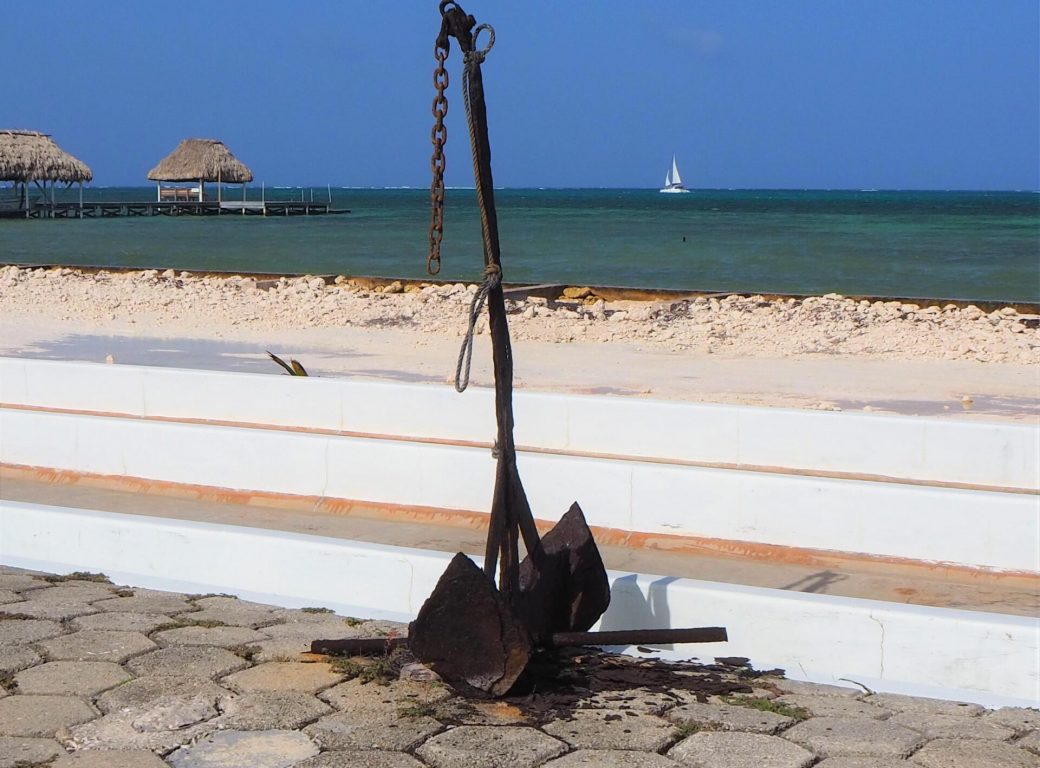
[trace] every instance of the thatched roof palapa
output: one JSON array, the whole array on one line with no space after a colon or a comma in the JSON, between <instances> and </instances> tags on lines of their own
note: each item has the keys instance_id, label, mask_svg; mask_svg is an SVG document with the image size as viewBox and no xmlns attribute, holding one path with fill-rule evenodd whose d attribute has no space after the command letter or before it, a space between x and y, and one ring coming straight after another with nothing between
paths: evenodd
<instances>
[{"instance_id":1,"label":"thatched roof palapa","mask_svg":"<svg viewBox=\"0 0 1040 768\"><path fill-rule=\"evenodd\" d=\"M92 180L92 171L87 165L62 149L48 135L32 131L16 130L0 130L0 180L21 182L44 181L72 183Z\"/></svg>"},{"instance_id":2,"label":"thatched roof palapa","mask_svg":"<svg viewBox=\"0 0 1040 768\"><path fill-rule=\"evenodd\" d=\"M177 148L148 173L147 178L154 181L181 182L201 181L220 182L235 184L250 182L254 178L251 170L233 156L226 146L216 139L184 139Z\"/></svg>"}]
</instances>

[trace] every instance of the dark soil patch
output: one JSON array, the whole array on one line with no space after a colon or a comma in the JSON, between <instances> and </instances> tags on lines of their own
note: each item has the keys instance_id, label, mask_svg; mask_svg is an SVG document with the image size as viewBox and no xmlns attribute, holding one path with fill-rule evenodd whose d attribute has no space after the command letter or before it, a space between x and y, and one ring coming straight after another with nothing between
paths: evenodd
<instances>
[{"instance_id":1,"label":"dark soil patch","mask_svg":"<svg viewBox=\"0 0 1040 768\"><path fill-rule=\"evenodd\" d=\"M756 671L742 658L718 659L713 665L687 661L674 662L650 658L640 658L611 653L595 648L571 648L536 653L520 678L503 701L515 705L536 723L567 717L575 710L588 707L590 699L595 695L619 709L629 709L629 703L653 694L663 695L679 703L686 700L677 693L692 694L699 702L707 702L708 697L753 692L748 681L765 674L782 674L782 670Z\"/></svg>"}]
</instances>

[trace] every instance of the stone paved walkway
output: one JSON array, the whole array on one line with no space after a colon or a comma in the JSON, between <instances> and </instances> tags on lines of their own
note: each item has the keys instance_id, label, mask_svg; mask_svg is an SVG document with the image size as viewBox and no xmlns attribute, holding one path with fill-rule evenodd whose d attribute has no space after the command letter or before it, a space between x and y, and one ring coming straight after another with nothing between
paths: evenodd
<instances>
[{"instance_id":1,"label":"stone paved walkway","mask_svg":"<svg viewBox=\"0 0 1040 768\"><path fill-rule=\"evenodd\" d=\"M187 595L117 587L96 577L55 577L0 567L0 768L53 765L57 768L433 768L530 767L677 768L1040 768L1040 711L1020 708L987 711L977 705L878 694L764 677L751 680L752 693L698 698L689 691L593 691L572 711L536 717L516 703L464 701L413 664L398 672L386 661L330 660L304 653L315 638L398 633L404 628L387 622L349 620L318 609L287 610L216 595Z\"/></svg>"}]
</instances>

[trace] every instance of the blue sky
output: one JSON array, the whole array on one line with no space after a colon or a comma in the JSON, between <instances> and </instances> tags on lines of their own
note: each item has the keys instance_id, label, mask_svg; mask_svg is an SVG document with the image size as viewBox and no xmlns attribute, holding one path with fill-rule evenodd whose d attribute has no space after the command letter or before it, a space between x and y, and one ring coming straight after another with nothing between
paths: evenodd
<instances>
[{"instance_id":1,"label":"blue sky","mask_svg":"<svg viewBox=\"0 0 1040 768\"><path fill-rule=\"evenodd\" d=\"M507 186L659 186L674 150L690 187L1040 189L1040 14L1036 0L780 0L497 2L469 0L463 7L497 29L497 45L485 64L496 184ZM145 184L145 174L185 136L219 137L268 184L429 185L432 46L439 24L435 0L271 2L75 2L52 0L46 3L5 3L0 17L0 46L7 74L0 89L0 127L42 130L93 167L97 185ZM458 50L450 58L448 185L472 184L461 97Z\"/></svg>"}]
</instances>

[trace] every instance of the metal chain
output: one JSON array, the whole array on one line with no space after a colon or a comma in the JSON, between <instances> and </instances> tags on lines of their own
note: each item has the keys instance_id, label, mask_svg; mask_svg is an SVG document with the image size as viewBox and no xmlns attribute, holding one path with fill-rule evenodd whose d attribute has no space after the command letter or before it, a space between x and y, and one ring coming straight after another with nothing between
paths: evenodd
<instances>
[{"instance_id":1,"label":"metal chain","mask_svg":"<svg viewBox=\"0 0 1040 768\"><path fill-rule=\"evenodd\" d=\"M448 54L444 26L435 46L436 67L433 80L437 92L432 109L435 121L431 135L434 151L432 162L430 245L426 269L432 276L440 271L440 249L443 232L444 187L443 176L445 165L443 147L447 137L444 122L448 106L444 92L448 85L448 77L444 64ZM501 267L491 261L491 237L478 160L474 149L473 164L481 223L485 266L483 282L473 297L469 308L467 328L458 357L455 378L455 389L461 393L467 388L469 381L475 328L490 291L501 286ZM476 147L475 126L470 103L470 79L473 72L478 69L495 43L495 31L490 25L482 24L473 31L474 43L481 31L487 31L489 39L485 48L466 52L464 56L463 77L463 90L466 119L472 147ZM446 5L454 4L447 0L441 3L442 15Z\"/></svg>"},{"instance_id":2,"label":"metal chain","mask_svg":"<svg viewBox=\"0 0 1040 768\"><path fill-rule=\"evenodd\" d=\"M427 270L430 275L438 274L441 267L441 243L443 235L444 181L445 159L443 147L447 139L447 133L444 121L448 108L448 104L445 92L449 82L448 75L444 65L449 50L438 42L435 46L435 58L437 62L433 77L436 94L432 106L432 113L435 119L430 138L434 148L431 163L433 178L431 185L431 222L429 230L429 248L427 262Z\"/></svg>"}]
</instances>

